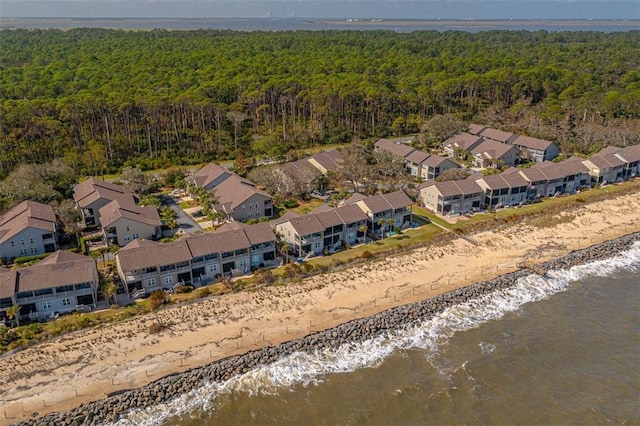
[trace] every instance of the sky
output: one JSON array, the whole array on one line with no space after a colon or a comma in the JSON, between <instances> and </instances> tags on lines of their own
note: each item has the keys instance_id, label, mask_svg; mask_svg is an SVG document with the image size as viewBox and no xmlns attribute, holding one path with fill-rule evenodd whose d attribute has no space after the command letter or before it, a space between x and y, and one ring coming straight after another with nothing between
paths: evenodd
<instances>
[{"instance_id":1,"label":"sky","mask_svg":"<svg viewBox=\"0 0 640 426\"><path fill-rule=\"evenodd\" d=\"M270 17L274 18L295 17L300 18L379 19L640 19L640 0L376 0L164 0L0 0L0 18L21 17L126 18L251 18Z\"/></svg>"}]
</instances>

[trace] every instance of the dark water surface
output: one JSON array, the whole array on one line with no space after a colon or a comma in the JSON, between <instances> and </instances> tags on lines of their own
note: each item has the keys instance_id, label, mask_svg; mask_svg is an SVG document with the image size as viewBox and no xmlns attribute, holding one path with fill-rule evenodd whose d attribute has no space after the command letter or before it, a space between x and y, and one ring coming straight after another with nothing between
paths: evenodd
<instances>
[{"instance_id":1,"label":"dark water surface","mask_svg":"<svg viewBox=\"0 0 640 426\"><path fill-rule=\"evenodd\" d=\"M223 384L196 391L171 404L128 417L121 424L156 424L162 420L171 425L294 425L551 424L640 424L640 243L615 259L552 273L554 278L546 281L536 277L523 280L516 288L450 310L416 328L352 347L310 356L295 356Z\"/></svg>"},{"instance_id":2,"label":"dark water surface","mask_svg":"<svg viewBox=\"0 0 640 426\"><path fill-rule=\"evenodd\" d=\"M534 31L543 30L551 32L566 31L586 31L615 32L636 30L640 29L640 22L636 16L627 20L457 20L332 20L289 18L285 19L267 18L258 19L164 18L21 18L1 17L0 28L80 28L85 27L123 29L149 29L188 30L205 29L251 31L285 31L360 30L386 30L400 32L407 32L433 30L438 31L463 31L472 33L493 30L518 30Z\"/></svg>"}]
</instances>

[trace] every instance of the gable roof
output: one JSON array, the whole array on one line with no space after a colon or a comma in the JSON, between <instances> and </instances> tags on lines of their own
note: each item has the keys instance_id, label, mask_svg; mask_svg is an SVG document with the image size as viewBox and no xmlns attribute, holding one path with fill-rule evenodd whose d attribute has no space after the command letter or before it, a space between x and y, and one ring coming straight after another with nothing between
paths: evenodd
<instances>
[{"instance_id":1,"label":"gable roof","mask_svg":"<svg viewBox=\"0 0 640 426\"><path fill-rule=\"evenodd\" d=\"M248 225L243 223L234 221L235 222L228 222L219 227L213 234L218 234L222 232L237 231L243 231L251 245L255 245L263 243L276 241L276 237L268 223L257 223L252 225Z\"/></svg>"},{"instance_id":2,"label":"gable roof","mask_svg":"<svg viewBox=\"0 0 640 426\"><path fill-rule=\"evenodd\" d=\"M93 282L97 275L97 270L95 260L87 256L65 251L58 251L32 266L16 270L17 273L18 285L17 291L30 291L34 290L89 282Z\"/></svg>"},{"instance_id":3,"label":"gable roof","mask_svg":"<svg viewBox=\"0 0 640 426\"><path fill-rule=\"evenodd\" d=\"M82 208L85 208L97 200L102 199L111 201L120 198L134 195L132 191L123 186L114 184L107 181L102 181L92 177L73 187L74 196L73 194L74 201Z\"/></svg>"},{"instance_id":4,"label":"gable roof","mask_svg":"<svg viewBox=\"0 0 640 426\"><path fill-rule=\"evenodd\" d=\"M397 209L411 205L412 203L408 196L402 191L396 191L391 193L374 195L364 198L357 203L360 205L364 204L369 211L374 214L391 209Z\"/></svg>"},{"instance_id":5,"label":"gable roof","mask_svg":"<svg viewBox=\"0 0 640 426\"><path fill-rule=\"evenodd\" d=\"M0 267L0 299L6 298L10 298L16 293L17 287L17 272L18 271Z\"/></svg>"},{"instance_id":6,"label":"gable roof","mask_svg":"<svg viewBox=\"0 0 640 426\"><path fill-rule=\"evenodd\" d=\"M501 142L506 142L513 139L517 136L512 133L503 131L497 129L489 128L485 128L480 134L482 137L490 139Z\"/></svg>"},{"instance_id":7,"label":"gable roof","mask_svg":"<svg viewBox=\"0 0 640 426\"><path fill-rule=\"evenodd\" d=\"M51 206L44 204L28 200L19 204L1 216L0 217L0 243L5 242L17 234L28 228L33 228L45 231L56 232L56 218Z\"/></svg>"},{"instance_id":8,"label":"gable roof","mask_svg":"<svg viewBox=\"0 0 640 426\"><path fill-rule=\"evenodd\" d=\"M299 217L290 219L289 221L297 234L302 236L325 231L325 227L320 221L317 217L317 215L309 214Z\"/></svg>"},{"instance_id":9,"label":"gable roof","mask_svg":"<svg viewBox=\"0 0 640 426\"><path fill-rule=\"evenodd\" d=\"M136 205L132 197L128 198L120 198L116 199L99 209L99 213L100 221L103 227L109 226L118 220L122 218L152 226L161 226L161 220L157 208L151 205L143 207Z\"/></svg>"},{"instance_id":10,"label":"gable roof","mask_svg":"<svg viewBox=\"0 0 640 426\"><path fill-rule=\"evenodd\" d=\"M403 157L403 158L415 151L415 148L411 147L408 145L400 142L396 142L392 140L384 139L385 138L378 140L375 144L376 148L387 152L393 155Z\"/></svg>"},{"instance_id":11,"label":"gable roof","mask_svg":"<svg viewBox=\"0 0 640 426\"><path fill-rule=\"evenodd\" d=\"M516 173L504 175L497 175L485 176L477 180L483 180L488 188L494 189L511 188L515 188L519 187L528 186L528 182L520 175Z\"/></svg>"},{"instance_id":12,"label":"gable roof","mask_svg":"<svg viewBox=\"0 0 640 426\"><path fill-rule=\"evenodd\" d=\"M415 150L404 158L406 159L404 160L417 164L421 164L431 156L432 155L428 153L420 150Z\"/></svg>"},{"instance_id":13,"label":"gable roof","mask_svg":"<svg viewBox=\"0 0 640 426\"><path fill-rule=\"evenodd\" d=\"M164 244L148 241L144 243L140 242L137 245L130 247L135 241L130 243L116 253L118 263L123 271L137 270L142 268L173 264L180 262L190 261L192 257L191 253L185 239Z\"/></svg>"},{"instance_id":14,"label":"gable roof","mask_svg":"<svg viewBox=\"0 0 640 426\"><path fill-rule=\"evenodd\" d=\"M443 146L450 146L457 147L463 150L467 151L471 149L481 142L482 142L483 138L479 136L473 134L465 133L456 133L443 142Z\"/></svg>"},{"instance_id":15,"label":"gable roof","mask_svg":"<svg viewBox=\"0 0 640 426\"><path fill-rule=\"evenodd\" d=\"M599 155L606 154L614 154L623 149L621 148L616 146L608 145L600 150L597 154L601 154Z\"/></svg>"},{"instance_id":16,"label":"gable roof","mask_svg":"<svg viewBox=\"0 0 640 426\"><path fill-rule=\"evenodd\" d=\"M602 169L614 167L618 167L622 166L626 164L626 162L620 158L615 154L597 154L590 157L589 159L585 160L590 162L598 168Z\"/></svg>"},{"instance_id":17,"label":"gable roof","mask_svg":"<svg viewBox=\"0 0 640 426\"><path fill-rule=\"evenodd\" d=\"M472 134L473 135L478 135L483 132L482 131L486 129L486 126L475 124L474 125L473 123L468 125L468 133Z\"/></svg>"},{"instance_id":18,"label":"gable roof","mask_svg":"<svg viewBox=\"0 0 640 426\"><path fill-rule=\"evenodd\" d=\"M366 221L368 218L366 214L355 204L349 204L351 205L340 206L335 209L336 214L338 215L345 224L353 223L362 221Z\"/></svg>"},{"instance_id":19,"label":"gable roof","mask_svg":"<svg viewBox=\"0 0 640 426\"><path fill-rule=\"evenodd\" d=\"M464 180L436 182L432 180L432 184L424 187L434 187L443 197L465 195L480 194L484 193L481 187L472 179L464 179Z\"/></svg>"},{"instance_id":20,"label":"gable roof","mask_svg":"<svg viewBox=\"0 0 640 426\"><path fill-rule=\"evenodd\" d=\"M569 176L576 175L582 173L588 173L588 168L579 160L568 160L557 163L550 162L552 163L545 162L540 164L537 168L550 180L563 178Z\"/></svg>"},{"instance_id":21,"label":"gable roof","mask_svg":"<svg viewBox=\"0 0 640 426\"><path fill-rule=\"evenodd\" d=\"M616 153L616 156L622 159L628 163L632 163L635 162L640 161L640 145L632 145L625 148Z\"/></svg>"},{"instance_id":22,"label":"gable roof","mask_svg":"<svg viewBox=\"0 0 640 426\"><path fill-rule=\"evenodd\" d=\"M234 173L220 165L212 162L203 167L197 171L187 178L187 180L191 181L198 186L203 187L208 185L221 177L225 179L234 174Z\"/></svg>"},{"instance_id":23,"label":"gable roof","mask_svg":"<svg viewBox=\"0 0 640 426\"><path fill-rule=\"evenodd\" d=\"M499 159L501 158L510 151L516 149L512 146L495 140L486 139L471 151L473 155L479 155L483 156L487 158L492 158Z\"/></svg>"},{"instance_id":24,"label":"gable roof","mask_svg":"<svg viewBox=\"0 0 640 426\"><path fill-rule=\"evenodd\" d=\"M519 136L513 143L513 145L525 147L525 148L538 150L542 151L546 151L549 147L553 145L553 142L527 136Z\"/></svg>"},{"instance_id":25,"label":"gable roof","mask_svg":"<svg viewBox=\"0 0 640 426\"><path fill-rule=\"evenodd\" d=\"M423 165L430 167L438 167L442 165L442 164L446 162L450 162L455 165L459 167L458 163L451 158L439 156L437 155L430 155L423 163Z\"/></svg>"},{"instance_id":26,"label":"gable roof","mask_svg":"<svg viewBox=\"0 0 640 426\"><path fill-rule=\"evenodd\" d=\"M271 226L275 226L274 227L278 224L283 223L290 220L290 219L295 218L302 216L301 214L293 211L287 211L285 214L278 218L274 219L269 222Z\"/></svg>"},{"instance_id":27,"label":"gable roof","mask_svg":"<svg viewBox=\"0 0 640 426\"><path fill-rule=\"evenodd\" d=\"M233 175L215 187L212 191L213 196L217 199L220 204L226 204L233 210L245 202L251 197L257 194L267 198L271 199L270 195L264 191L258 189L245 179L240 178L239 176Z\"/></svg>"},{"instance_id":28,"label":"gable roof","mask_svg":"<svg viewBox=\"0 0 640 426\"><path fill-rule=\"evenodd\" d=\"M307 159L314 167L318 167L313 163L315 162L323 168L328 171L336 172L340 163L343 161L343 158L339 151L335 149L331 150L317 153L313 155Z\"/></svg>"}]
</instances>

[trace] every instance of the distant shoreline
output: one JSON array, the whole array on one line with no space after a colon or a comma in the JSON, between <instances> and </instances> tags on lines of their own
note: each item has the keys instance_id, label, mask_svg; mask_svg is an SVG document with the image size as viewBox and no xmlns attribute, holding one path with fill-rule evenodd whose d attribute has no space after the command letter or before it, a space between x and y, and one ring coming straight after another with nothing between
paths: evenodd
<instances>
[{"instance_id":1,"label":"distant shoreline","mask_svg":"<svg viewBox=\"0 0 640 426\"><path fill-rule=\"evenodd\" d=\"M640 29L640 20L630 19L626 20L536 19L493 20L487 19L470 20L443 19L412 19L408 20L396 19L329 19L307 18L156 18L114 17L110 18L54 17L0 17L0 28L10 29L25 28L77 28L84 27L134 29L160 28L174 30L216 29L247 30L319 30L342 29L401 29L405 31L425 30L486 29L518 29L539 30L550 29L556 31L579 29L589 31L596 31L609 28L614 31Z\"/></svg>"}]
</instances>

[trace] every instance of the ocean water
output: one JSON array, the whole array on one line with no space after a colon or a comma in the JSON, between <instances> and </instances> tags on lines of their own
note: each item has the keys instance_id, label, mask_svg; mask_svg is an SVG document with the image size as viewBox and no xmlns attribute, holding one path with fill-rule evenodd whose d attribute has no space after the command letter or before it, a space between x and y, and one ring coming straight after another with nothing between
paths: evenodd
<instances>
[{"instance_id":1,"label":"ocean water","mask_svg":"<svg viewBox=\"0 0 640 426\"><path fill-rule=\"evenodd\" d=\"M640 29L640 22L637 17L632 17L628 20L482 20L475 21L461 20L384 20L380 19L370 20L333 20L290 18L257 18L253 19L247 18L165 18L9 18L0 16L0 28L82 28L143 29L192 30L203 29L249 31L313 31L336 30L385 30L399 32L428 31L463 31L472 33L495 30L533 31L544 30L550 32L573 31L624 32Z\"/></svg>"},{"instance_id":2,"label":"ocean water","mask_svg":"<svg viewBox=\"0 0 640 426\"><path fill-rule=\"evenodd\" d=\"M184 395L169 403L127 414L118 425L328 425L517 424L640 424L640 242L632 248L609 259L550 273L549 280L534 276L523 278L513 287L452 308L422 324L365 342L310 354L296 354L223 383L208 385Z\"/></svg>"}]
</instances>

